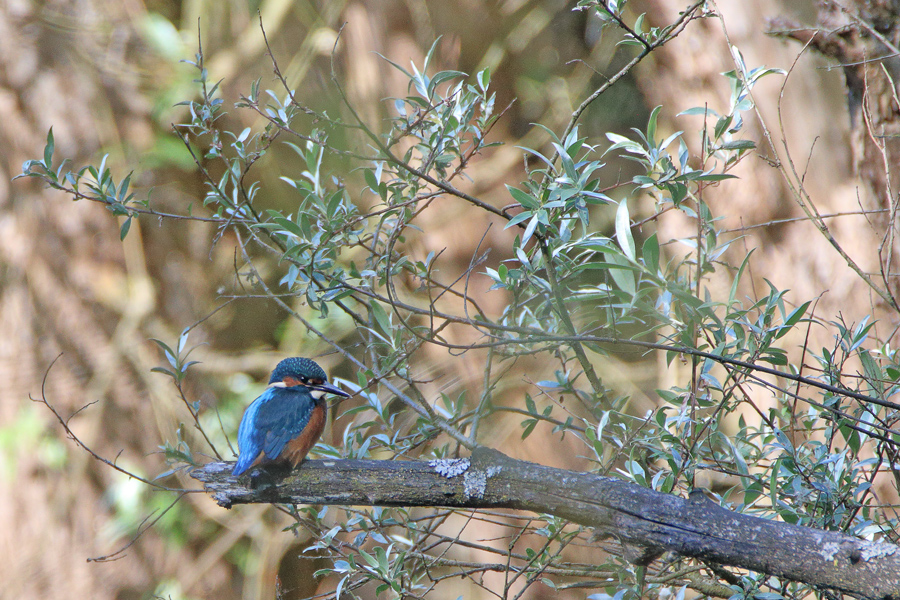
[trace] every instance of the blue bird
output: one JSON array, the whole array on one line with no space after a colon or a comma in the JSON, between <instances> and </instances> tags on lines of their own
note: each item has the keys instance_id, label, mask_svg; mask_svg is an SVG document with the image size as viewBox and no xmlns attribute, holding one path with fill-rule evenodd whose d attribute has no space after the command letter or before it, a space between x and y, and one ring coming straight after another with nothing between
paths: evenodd
<instances>
[{"instance_id":1,"label":"blue bird","mask_svg":"<svg viewBox=\"0 0 900 600\"><path fill-rule=\"evenodd\" d=\"M347 398L349 394L328 383L326 374L322 368L313 361L305 358L290 358L280 361L270 376L268 388L245 410L238 432L239 457L232 472L235 477L241 475L253 466L266 462L289 461L294 468L301 463L322 434L326 420L326 407L324 396L327 392Z\"/></svg>"}]
</instances>

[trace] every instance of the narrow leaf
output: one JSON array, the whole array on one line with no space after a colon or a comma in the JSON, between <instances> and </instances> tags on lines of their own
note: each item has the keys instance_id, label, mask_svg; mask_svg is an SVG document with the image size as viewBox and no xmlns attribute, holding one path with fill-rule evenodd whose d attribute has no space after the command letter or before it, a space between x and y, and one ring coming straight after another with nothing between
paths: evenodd
<instances>
[{"instance_id":1,"label":"narrow leaf","mask_svg":"<svg viewBox=\"0 0 900 600\"><path fill-rule=\"evenodd\" d=\"M626 199L622 199L617 210L615 222L616 235L618 243L625 255L634 262L636 255L635 243L631 232L630 217L628 211Z\"/></svg>"}]
</instances>

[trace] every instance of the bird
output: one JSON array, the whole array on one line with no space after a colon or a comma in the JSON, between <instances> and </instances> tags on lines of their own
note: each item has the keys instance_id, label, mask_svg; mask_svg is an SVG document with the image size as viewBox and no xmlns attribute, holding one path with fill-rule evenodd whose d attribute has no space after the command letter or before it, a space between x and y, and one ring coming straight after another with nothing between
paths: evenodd
<instances>
[{"instance_id":1,"label":"bird","mask_svg":"<svg viewBox=\"0 0 900 600\"><path fill-rule=\"evenodd\" d=\"M351 395L328 383L325 371L318 364L307 358L294 357L281 360L272 372L267 389L247 407L243 415L238 432L239 457L232 471L233 476L239 476L254 466L268 462L290 462L293 469L302 463L323 432L327 412L324 396L328 394L345 397Z\"/></svg>"}]
</instances>

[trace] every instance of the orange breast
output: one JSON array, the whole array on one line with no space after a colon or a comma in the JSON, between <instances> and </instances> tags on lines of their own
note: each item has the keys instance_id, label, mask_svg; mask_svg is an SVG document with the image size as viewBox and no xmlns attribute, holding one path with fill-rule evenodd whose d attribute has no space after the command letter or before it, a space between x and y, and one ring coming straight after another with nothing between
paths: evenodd
<instances>
[{"instance_id":1,"label":"orange breast","mask_svg":"<svg viewBox=\"0 0 900 600\"><path fill-rule=\"evenodd\" d=\"M309 422L300 435L288 442L282 453L281 457L290 461L293 467L299 465L306 457L311 448L315 445L324 430L326 418L326 411L324 403L315 405L311 414Z\"/></svg>"}]
</instances>

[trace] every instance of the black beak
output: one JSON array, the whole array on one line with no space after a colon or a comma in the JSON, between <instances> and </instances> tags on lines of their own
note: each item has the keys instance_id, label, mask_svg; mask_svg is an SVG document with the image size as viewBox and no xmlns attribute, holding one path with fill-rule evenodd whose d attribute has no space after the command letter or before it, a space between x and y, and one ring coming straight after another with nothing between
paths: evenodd
<instances>
[{"instance_id":1,"label":"black beak","mask_svg":"<svg viewBox=\"0 0 900 600\"><path fill-rule=\"evenodd\" d=\"M350 394L326 382L309 386L310 389L317 390L344 397L350 397Z\"/></svg>"}]
</instances>

